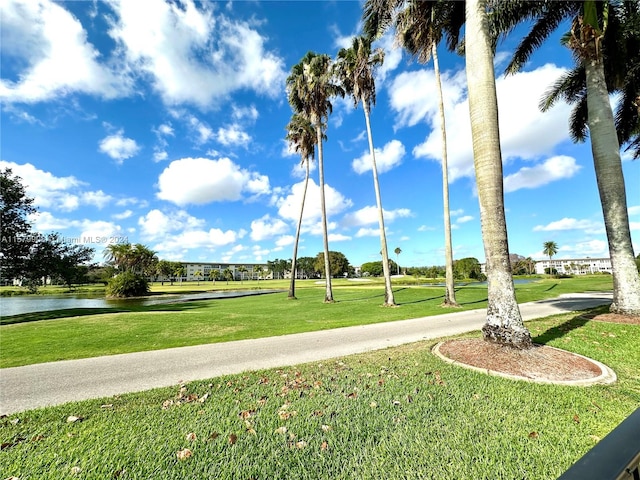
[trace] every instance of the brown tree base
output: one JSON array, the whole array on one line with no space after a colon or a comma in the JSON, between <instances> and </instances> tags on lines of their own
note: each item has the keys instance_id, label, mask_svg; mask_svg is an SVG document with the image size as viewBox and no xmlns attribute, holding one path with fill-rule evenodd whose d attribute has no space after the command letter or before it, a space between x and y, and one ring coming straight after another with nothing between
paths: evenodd
<instances>
[{"instance_id":1,"label":"brown tree base","mask_svg":"<svg viewBox=\"0 0 640 480\"><path fill-rule=\"evenodd\" d=\"M482 332L485 340L494 343L512 348L524 350L532 348L533 345L530 334L527 330L522 331L518 331L500 326L491 325L485 324L482 328Z\"/></svg>"},{"instance_id":2,"label":"brown tree base","mask_svg":"<svg viewBox=\"0 0 640 480\"><path fill-rule=\"evenodd\" d=\"M580 355L548 346L535 344L529 349L517 349L491 342L479 338L451 339L437 344L434 348L434 353L445 361L481 372L513 379L542 383L548 383L583 386L599 383L613 383L617 378L614 372L606 366L596 361Z\"/></svg>"}]
</instances>

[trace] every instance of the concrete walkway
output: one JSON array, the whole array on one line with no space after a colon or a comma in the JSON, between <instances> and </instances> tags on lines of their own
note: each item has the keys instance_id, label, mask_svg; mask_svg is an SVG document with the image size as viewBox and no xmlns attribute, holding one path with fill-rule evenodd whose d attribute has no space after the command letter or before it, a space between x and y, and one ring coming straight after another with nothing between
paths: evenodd
<instances>
[{"instance_id":1,"label":"concrete walkway","mask_svg":"<svg viewBox=\"0 0 640 480\"><path fill-rule=\"evenodd\" d=\"M478 330L482 327L486 319L486 309L477 309L414 319L265 338L99 357L0 369L0 414L6 415L25 410L82 400L175 385L182 382L204 379L251 370L285 366L343 356L424 340L438 338ZM611 293L563 295L555 299L521 304L520 308L523 319L528 320L566 312L586 309L611 302Z\"/></svg>"}]
</instances>

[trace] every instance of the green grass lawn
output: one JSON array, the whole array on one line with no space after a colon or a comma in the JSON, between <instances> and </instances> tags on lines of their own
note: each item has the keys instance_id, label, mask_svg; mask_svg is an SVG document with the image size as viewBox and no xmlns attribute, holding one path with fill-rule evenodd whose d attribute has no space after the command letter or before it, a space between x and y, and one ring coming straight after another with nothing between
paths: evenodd
<instances>
[{"instance_id":1,"label":"green grass lawn","mask_svg":"<svg viewBox=\"0 0 640 480\"><path fill-rule=\"evenodd\" d=\"M444 287L427 287L407 286L394 288L398 308L383 308L383 287L378 283L360 283L341 280L336 282L334 293L336 304L323 304L324 288L313 281L301 282L297 290L298 300L288 300L285 293L124 309L68 310L4 317L0 332L1 347L0 368L61 360L254 338L382 322L440 314L451 311L440 306L444 295ZM562 293L592 290L611 290L611 276L594 276L571 279L543 279L532 283L515 285L519 302L527 302L556 296ZM456 295L462 309L475 309L486 307L486 286L464 286L458 288ZM273 288L277 285L264 281L264 288Z\"/></svg>"},{"instance_id":2,"label":"green grass lawn","mask_svg":"<svg viewBox=\"0 0 640 480\"><path fill-rule=\"evenodd\" d=\"M640 405L640 352L637 348L640 326L589 321L573 313L527 322L536 341L585 355L609 365L619 375L617 383L605 386L573 387L526 383L486 375L447 364L430 353L434 342L424 342L321 362L229 376L172 387L24 412L0 419L0 478L39 479L51 480L72 478L95 479L363 479L555 479ZM283 304L297 312L304 311L307 300L321 313L325 307L317 302L317 293L296 303L273 297L273 305ZM355 290L337 293L343 304L367 304ZM225 301L213 306L188 310L227 308ZM70 321L66 320L30 323L22 327ZM377 312L409 310L409 302L399 309L381 309ZM378 308L379 298L374 298L369 309ZM83 321L104 321L84 316ZM68 422L69 415L82 420Z\"/></svg>"}]
</instances>

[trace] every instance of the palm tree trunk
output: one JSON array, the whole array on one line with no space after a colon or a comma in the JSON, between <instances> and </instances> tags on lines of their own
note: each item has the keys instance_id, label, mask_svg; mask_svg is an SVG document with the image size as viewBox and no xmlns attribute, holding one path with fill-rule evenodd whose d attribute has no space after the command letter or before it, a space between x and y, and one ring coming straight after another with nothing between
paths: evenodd
<instances>
[{"instance_id":1,"label":"palm tree trunk","mask_svg":"<svg viewBox=\"0 0 640 480\"><path fill-rule=\"evenodd\" d=\"M380 233L381 248L383 272L385 288L384 306L396 306L392 288L387 245L383 211L380 190L374 149L371 129L369 108L363 96L361 99L363 106L367 131L371 158L374 187L378 212L378 217Z\"/></svg>"},{"instance_id":2,"label":"palm tree trunk","mask_svg":"<svg viewBox=\"0 0 640 480\"><path fill-rule=\"evenodd\" d=\"M485 252L488 283L487 320L482 329L484 339L518 348L528 348L532 346L530 333L524 325L516 299L510 264L504 204L501 154L498 121L498 112L492 49L489 40L485 0L466 0L466 50L465 55L474 160L481 218L482 234Z\"/></svg>"},{"instance_id":3,"label":"palm tree trunk","mask_svg":"<svg viewBox=\"0 0 640 480\"><path fill-rule=\"evenodd\" d=\"M445 293L444 306L458 306L455 296L455 291L453 271L453 261L451 231L450 218L449 193L448 170L447 143L444 104L436 43L432 43L432 55L434 63L434 67L439 104L439 112L441 127L442 149L442 168L443 190L444 221L445 237L445 280L446 288Z\"/></svg>"},{"instance_id":4,"label":"palm tree trunk","mask_svg":"<svg viewBox=\"0 0 640 480\"><path fill-rule=\"evenodd\" d=\"M611 311L617 313L640 315L640 275L635 263L629 225L624 176L622 169L619 145L605 78L601 53L598 58L585 60L587 91L588 122L595 170L608 241L614 284Z\"/></svg>"},{"instance_id":5,"label":"palm tree trunk","mask_svg":"<svg viewBox=\"0 0 640 480\"><path fill-rule=\"evenodd\" d=\"M304 160L306 169L305 172L305 178L300 213L296 231L292 260L292 265L291 269L292 273L288 297L290 299L295 299L295 290L296 270L297 254L304 209L308 185L309 175L309 160L308 158Z\"/></svg>"},{"instance_id":6,"label":"palm tree trunk","mask_svg":"<svg viewBox=\"0 0 640 480\"><path fill-rule=\"evenodd\" d=\"M328 232L326 206L325 200L324 179L322 132L320 122L312 122L316 125L316 129L318 152L318 164L321 204L323 236L324 261L326 290L324 302L326 303L330 303L334 302L332 291L331 278L331 273L329 257Z\"/></svg>"}]
</instances>

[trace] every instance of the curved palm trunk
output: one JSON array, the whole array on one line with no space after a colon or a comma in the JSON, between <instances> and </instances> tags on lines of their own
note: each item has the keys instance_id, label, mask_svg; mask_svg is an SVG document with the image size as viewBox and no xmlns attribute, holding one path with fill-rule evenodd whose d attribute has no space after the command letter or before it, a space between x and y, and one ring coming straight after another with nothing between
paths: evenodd
<instances>
[{"instance_id":1,"label":"curved palm trunk","mask_svg":"<svg viewBox=\"0 0 640 480\"><path fill-rule=\"evenodd\" d=\"M325 274L325 280L326 290L324 302L327 303L331 303L334 301L332 292L330 263L329 258L328 233L327 220L324 185L323 151L322 138L322 131L319 122L313 122L317 125L316 129L318 152L318 164L321 204L323 235L324 260Z\"/></svg>"},{"instance_id":2,"label":"curved palm trunk","mask_svg":"<svg viewBox=\"0 0 640 480\"><path fill-rule=\"evenodd\" d=\"M482 328L484 339L518 348L528 348L532 346L530 333L524 325L516 299L510 265L503 192L501 154L498 123L498 112L492 51L488 36L488 28L485 8L487 2L480 0L466 0L466 50L465 55L474 160L481 218L482 234L485 252L488 284L487 321Z\"/></svg>"},{"instance_id":3,"label":"curved palm trunk","mask_svg":"<svg viewBox=\"0 0 640 480\"><path fill-rule=\"evenodd\" d=\"M384 306L396 306L391 281L391 274L389 264L388 252L382 204L376 163L370 123L370 115L369 108L363 97L361 100L363 105L371 158L375 193L378 212L378 217L380 233L381 249L385 289Z\"/></svg>"},{"instance_id":4,"label":"curved palm trunk","mask_svg":"<svg viewBox=\"0 0 640 480\"><path fill-rule=\"evenodd\" d=\"M292 259L292 265L291 269L292 273L288 296L289 299L295 299L295 282L297 273L296 271L297 253L299 241L304 209L308 185L309 175L309 159L305 159L305 177L303 193L299 218L297 226Z\"/></svg>"},{"instance_id":5,"label":"curved palm trunk","mask_svg":"<svg viewBox=\"0 0 640 480\"><path fill-rule=\"evenodd\" d=\"M447 142L443 95L437 52L437 47L434 42L432 45L432 54L434 65L439 104L439 113L441 124L442 152L443 201L444 211L445 247L445 280L446 288L445 293L444 306L458 306L455 296L455 290L453 272L453 261L451 231L450 218L449 193L448 172Z\"/></svg>"},{"instance_id":6,"label":"curved palm trunk","mask_svg":"<svg viewBox=\"0 0 640 480\"><path fill-rule=\"evenodd\" d=\"M629 225L624 176L621 163L620 150L606 84L601 54L598 58L585 60L587 92L588 122L595 170L606 230L613 273L613 301L611 305L611 312L640 315L640 276L635 263Z\"/></svg>"}]
</instances>

